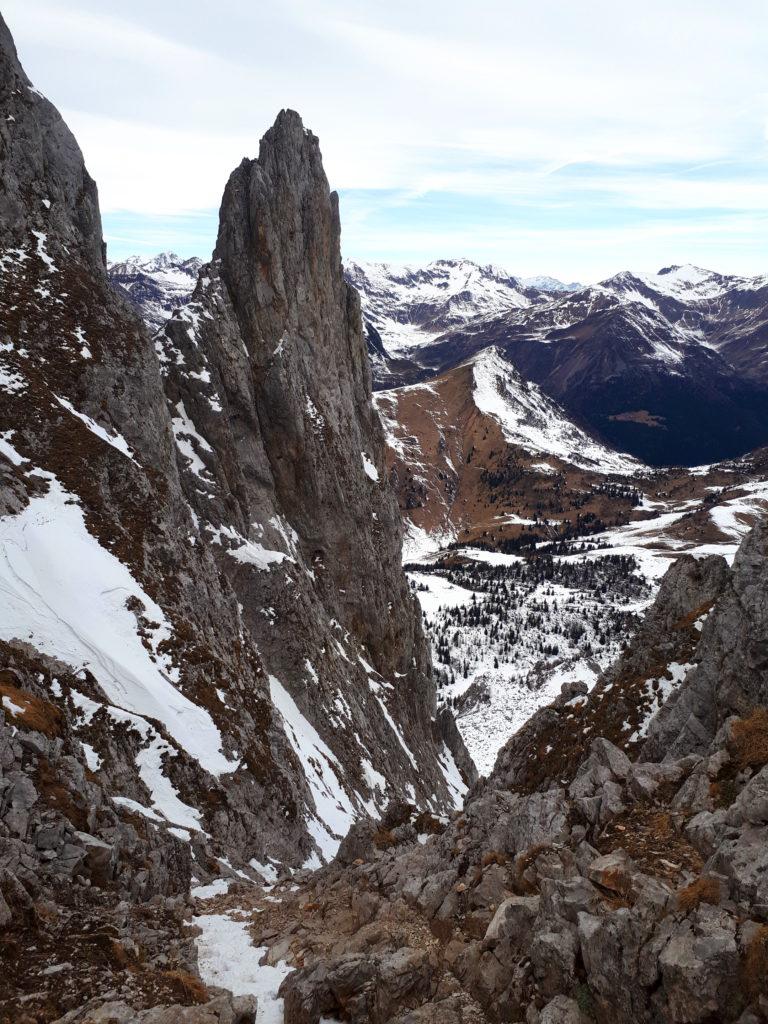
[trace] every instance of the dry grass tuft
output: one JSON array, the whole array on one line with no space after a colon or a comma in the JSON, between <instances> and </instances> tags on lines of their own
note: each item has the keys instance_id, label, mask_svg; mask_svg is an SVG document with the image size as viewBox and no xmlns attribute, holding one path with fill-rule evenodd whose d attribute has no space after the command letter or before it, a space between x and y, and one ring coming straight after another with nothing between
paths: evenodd
<instances>
[{"instance_id":1,"label":"dry grass tuft","mask_svg":"<svg viewBox=\"0 0 768 1024\"><path fill-rule=\"evenodd\" d=\"M721 898L721 892L720 883L714 878L707 876L701 876L679 892L677 901L679 909L686 913L696 909L702 904L719 905Z\"/></svg>"},{"instance_id":2,"label":"dry grass tuft","mask_svg":"<svg viewBox=\"0 0 768 1024\"><path fill-rule=\"evenodd\" d=\"M648 805L636 804L625 813L609 822L595 844L600 853L607 854L621 847L644 873L679 884L686 873L699 875L704 865L701 856L679 829L682 825L681 819L676 826L671 813Z\"/></svg>"},{"instance_id":3,"label":"dry grass tuft","mask_svg":"<svg viewBox=\"0 0 768 1024\"><path fill-rule=\"evenodd\" d=\"M768 709L759 706L747 717L741 719L734 723L732 732L735 751L741 768L754 767L761 767L768 764Z\"/></svg>"},{"instance_id":4,"label":"dry grass tuft","mask_svg":"<svg viewBox=\"0 0 768 1024\"><path fill-rule=\"evenodd\" d=\"M755 999L768 992L768 925L763 925L757 931L747 947L742 967L743 982L750 998Z\"/></svg>"},{"instance_id":5,"label":"dry grass tuft","mask_svg":"<svg viewBox=\"0 0 768 1024\"><path fill-rule=\"evenodd\" d=\"M631 879L627 872L619 868L614 868L603 872L598 883L603 888L622 897L628 896L631 892Z\"/></svg>"},{"instance_id":6,"label":"dry grass tuft","mask_svg":"<svg viewBox=\"0 0 768 1024\"><path fill-rule=\"evenodd\" d=\"M709 787L709 794L716 808L726 808L731 806L735 801L738 795L738 790L734 779L728 776L722 778L712 782Z\"/></svg>"},{"instance_id":7,"label":"dry grass tuft","mask_svg":"<svg viewBox=\"0 0 768 1024\"><path fill-rule=\"evenodd\" d=\"M382 850L397 845L398 841L391 830L382 828L377 831L373 837L373 842L376 848Z\"/></svg>"},{"instance_id":8,"label":"dry grass tuft","mask_svg":"<svg viewBox=\"0 0 768 1024\"><path fill-rule=\"evenodd\" d=\"M446 826L442 824L440 820L427 811L423 811L414 819L414 826L419 834L442 834L445 830Z\"/></svg>"},{"instance_id":9,"label":"dry grass tuft","mask_svg":"<svg viewBox=\"0 0 768 1024\"><path fill-rule=\"evenodd\" d=\"M3 673L0 677L0 703L8 720L15 725L21 725L28 729L39 732L50 738L61 736L61 710L49 702L23 691L6 680L10 673Z\"/></svg>"},{"instance_id":10,"label":"dry grass tuft","mask_svg":"<svg viewBox=\"0 0 768 1024\"><path fill-rule=\"evenodd\" d=\"M82 794L70 792L66 787L61 784L61 776L54 766L43 756L39 756L34 769L34 781L41 798L48 808L57 810L62 814L78 829L82 831L88 831L88 806ZM141 819L145 826L145 820Z\"/></svg>"},{"instance_id":11,"label":"dry grass tuft","mask_svg":"<svg viewBox=\"0 0 768 1024\"><path fill-rule=\"evenodd\" d=\"M449 919L442 919L435 917L429 923L430 932L442 946L447 945L453 937L454 933L454 922Z\"/></svg>"},{"instance_id":12,"label":"dry grass tuft","mask_svg":"<svg viewBox=\"0 0 768 1024\"><path fill-rule=\"evenodd\" d=\"M481 859L481 866L484 868L494 864L501 866L505 866L508 861L507 855L502 851L494 851L496 850L486 852Z\"/></svg>"},{"instance_id":13,"label":"dry grass tuft","mask_svg":"<svg viewBox=\"0 0 768 1024\"><path fill-rule=\"evenodd\" d=\"M163 976L169 983L177 999L186 1005L206 1003L209 999L209 993L203 982L197 977L185 971L177 969L163 972Z\"/></svg>"},{"instance_id":14,"label":"dry grass tuft","mask_svg":"<svg viewBox=\"0 0 768 1024\"><path fill-rule=\"evenodd\" d=\"M537 883L527 875L539 855L551 849L551 844L541 843L533 846L517 857L515 861L513 886L516 893L526 895L537 891Z\"/></svg>"}]
</instances>

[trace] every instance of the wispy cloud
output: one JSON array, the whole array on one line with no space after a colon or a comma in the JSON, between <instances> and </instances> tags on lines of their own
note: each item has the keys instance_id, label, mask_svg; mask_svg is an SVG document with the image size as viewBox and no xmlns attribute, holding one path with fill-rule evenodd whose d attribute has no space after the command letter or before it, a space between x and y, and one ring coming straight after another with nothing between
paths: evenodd
<instances>
[{"instance_id":1,"label":"wispy cloud","mask_svg":"<svg viewBox=\"0 0 768 1024\"><path fill-rule=\"evenodd\" d=\"M205 232L174 215L199 214L207 225L229 173L244 155L256 155L258 139L282 106L293 106L320 137L331 184L342 191L345 249L350 255L416 259L461 252L526 270L556 270L570 277L590 277L604 268L679 261L682 251L745 271L764 270L768 258L756 228L768 206L768 13L763 0L724 5L718 0L647 0L642 4L589 0L573 5L554 0L409 1L284 0L280 5L228 0L212 5L199 0L74 1L64 8L50 0L6 0L4 10L32 79L62 108L82 144L116 247L158 238L163 216L173 233L163 247L204 246Z\"/></svg>"}]
</instances>

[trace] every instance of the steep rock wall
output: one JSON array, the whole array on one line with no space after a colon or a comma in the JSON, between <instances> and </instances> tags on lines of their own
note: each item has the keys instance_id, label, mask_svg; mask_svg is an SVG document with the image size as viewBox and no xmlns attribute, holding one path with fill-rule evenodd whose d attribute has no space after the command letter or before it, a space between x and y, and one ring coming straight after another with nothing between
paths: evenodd
<instances>
[{"instance_id":1,"label":"steep rock wall","mask_svg":"<svg viewBox=\"0 0 768 1024\"><path fill-rule=\"evenodd\" d=\"M429 655L398 563L399 530L391 497L369 467L381 466L379 425L372 408L354 298L338 269L338 218L312 144L294 115L284 115L264 145L274 167L243 164L229 186L204 323L224 402L209 443L195 432L212 392L207 374L182 374L185 342L197 350L194 322L173 326L154 344L131 306L108 286L96 189L76 142L54 107L27 81L5 25L0 23L0 640L21 640L80 671L76 696L53 694L75 735L86 736L96 702L112 728L131 730L137 745L133 764L112 765L106 737L94 736L95 757L102 759L98 771L108 793L135 801L160 817L162 826L182 827L200 854L200 871L210 870L209 854L234 861L249 870L270 862L299 865L330 856L355 816L375 811L395 795L438 808L453 800L444 775L451 767L433 718ZM319 439L302 453L304 382L317 373L313 395L338 438ZM277 377L262 372L278 330L315 340ZM252 166L257 207L272 210L269 231L238 201L238 182ZM231 239L257 228L246 252ZM306 241L291 249L299 223ZM171 340L180 329L184 339L175 348Z\"/></svg>"}]
</instances>

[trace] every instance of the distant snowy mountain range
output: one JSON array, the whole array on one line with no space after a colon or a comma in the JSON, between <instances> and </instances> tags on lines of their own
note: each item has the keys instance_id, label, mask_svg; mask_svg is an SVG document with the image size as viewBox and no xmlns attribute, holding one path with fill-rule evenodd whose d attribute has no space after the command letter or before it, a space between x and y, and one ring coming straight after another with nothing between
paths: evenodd
<instances>
[{"instance_id":1,"label":"distant snowy mountain range","mask_svg":"<svg viewBox=\"0 0 768 1024\"><path fill-rule=\"evenodd\" d=\"M387 354L396 358L408 355L444 332L480 317L495 317L551 300L554 296L574 291L582 287L577 284L565 284L550 277L519 278L499 267L491 265L482 266L467 260L439 260L422 267L396 267L382 263L348 263L345 268L347 280L359 291L366 324L378 335Z\"/></svg>"},{"instance_id":2,"label":"distant snowy mountain range","mask_svg":"<svg viewBox=\"0 0 768 1024\"><path fill-rule=\"evenodd\" d=\"M466 261L441 261L420 269L397 270L378 264L348 266L348 277L360 293L377 387L386 388L426 380L460 364L476 353L495 345L517 370L563 406L570 417L612 445L655 465L694 464L738 456L768 441L768 276L746 277L724 275L692 266L669 266L654 274L623 272L594 285L584 287L511 277L492 267L480 267Z\"/></svg>"},{"instance_id":3,"label":"distant snowy mountain range","mask_svg":"<svg viewBox=\"0 0 768 1024\"><path fill-rule=\"evenodd\" d=\"M622 272L597 284L584 286L547 277L517 277L496 266L482 266L467 260L439 260L422 267L396 267L382 263L347 263L346 278L359 292L376 388L383 389L424 381L460 365L475 354L492 347L520 373L563 407L568 417L612 447L654 465L697 464L738 456L768 442L768 275L749 277L725 275L688 265L666 267L655 273ZM136 257L109 266L112 281L125 291L154 329L189 299L202 261L165 254L150 258Z\"/></svg>"},{"instance_id":4,"label":"distant snowy mountain range","mask_svg":"<svg viewBox=\"0 0 768 1024\"><path fill-rule=\"evenodd\" d=\"M182 259L173 253L168 252L150 257L132 256L123 261L108 263L109 277L131 300L140 310L146 322L153 329L157 331L175 310L189 301L203 261L196 257Z\"/></svg>"},{"instance_id":5,"label":"distant snowy mountain range","mask_svg":"<svg viewBox=\"0 0 768 1024\"><path fill-rule=\"evenodd\" d=\"M549 276L519 278L496 266L482 266L466 260L440 260L423 267L396 267L382 263L348 263L345 269L346 277L358 290L366 303L366 322L377 324L386 336L388 352L395 353L398 348L398 325L402 326L402 345L407 348L410 320L418 327L412 334L416 346L425 343L424 331L460 324L481 314L500 313L582 288L578 283L565 284ZM108 268L111 281L127 292L152 326L159 326L173 310L189 300L203 261L196 257L183 259L170 251L151 256L131 256L122 261L109 262Z\"/></svg>"},{"instance_id":6,"label":"distant snowy mountain range","mask_svg":"<svg viewBox=\"0 0 768 1024\"><path fill-rule=\"evenodd\" d=\"M765 306L768 275L749 278L720 274L689 265L667 267L654 274L622 272L595 285L567 284L550 277L517 277L496 266L482 266L467 260L440 260L423 267L396 267L381 263L348 263L345 276L359 290L365 319L377 330L387 354L396 358L412 354L452 331L476 320L487 321L503 317L511 330L525 324L531 335L547 341L548 330L573 328L588 315L606 307L640 307L650 341L653 357L669 363L680 362L679 347L691 343L732 351L734 338L717 327L742 315L744 329L762 326L753 314ZM673 335L671 349L657 336L662 319Z\"/></svg>"}]
</instances>

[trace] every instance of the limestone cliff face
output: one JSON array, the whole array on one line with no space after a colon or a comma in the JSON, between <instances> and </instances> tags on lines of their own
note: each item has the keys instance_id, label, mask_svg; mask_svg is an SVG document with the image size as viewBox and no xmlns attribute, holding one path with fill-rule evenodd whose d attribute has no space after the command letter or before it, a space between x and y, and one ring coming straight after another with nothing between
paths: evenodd
<instances>
[{"instance_id":1,"label":"limestone cliff face","mask_svg":"<svg viewBox=\"0 0 768 1024\"><path fill-rule=\"evenodd\" d=\"M357 293L344 282L340 252L340 229L337 195L330 191L322 166L318 142L293 111L283 111L262 142L258 161L244 161L231 177L224 194L214 263L230 298L250 364L255 411L271 474L274 498L297 532L304 557L315 566L320 592L336 618L368 648L376 668L385 676L406 679L398 688L403 693L413 690L411 711L420 717L431 702L428 660L417 613L400 568L401 528L397 506L384 480L383 433L371 400L370 368L363 336Z\"/></svg>"},{"instance_id":2,"label":"limestone cliff face","mask_svg":"<svg viewBox=\"0 0 768 1024\"><path fill-rule=\"evenodd\" d=\"M199 878L229 862L253 873L274 863L298 866L329 857L352 820L398 795L437 808L453 799L443 774L452 767L436 727L427 648L398 563L399 530L393 501L375 475L382 454L353 294L344 286L338 261L338 215L322 176L317 148L294 115L284 115L263 146L263 161L239 167L227 190L217 257L198 287L198 300L154 344L132 308L108 285L96 191L76 142L54 108L28 83L4 23L0 24L0 642L22 641L66 667L68 685L49 672L47 699L102 791L94 835L128 812L168 844L189 843ZM46 797L30 793L30 815L18 842L34 843ZM3 704L7 722L34 731L28 718ZM45 752L54 772L60 744ZM22 657L4 651L0 670Z\"/></svg>"},{"instance_id":3,"label":"limestone cliff face","mask_svg":"<svg viewBox=\"0 0 768 1024\"><path fill-rule=\"evenodd\" d=\"M244 622L256 643L276 693L284 689L339 761L344 775L375 806L381 806L382 774L402 798L433 804L450 799L435 752L435 697L428 652L415 603L400 566L401 523L384 471L382 430L371 400L371 382L357 295L343 280L338 205L323 171L318 142L293 111L283 111L262 141L258 160L244 160L231 176L222 201L218 239L212 262L203 268L191 303L172 318L156 340L180 446L179 465L188 500L195 511L201 535L218 553L219 564L239 597ZM451 756L439 745L438 753L447 765Z\"/></svg>"},{"instance_id":4,"label":"limestone cliff face","mask_svg":"<svg viewBox=\"0 0 768 1024\"><path fill-rule=\"evenodd\" d=\"M0 129L2 180L0 184L0 229L4 242L22 244L27 241L30 231L51 232L76 255L97 269L103 262L101 224L96 185L87 173L79 147L55 107L44 98L28 79L19 63L12 37L4 21L0 20L0 48L3 60L0 69L0 91L4 115Z\"/></svg>"}]
</instances>

